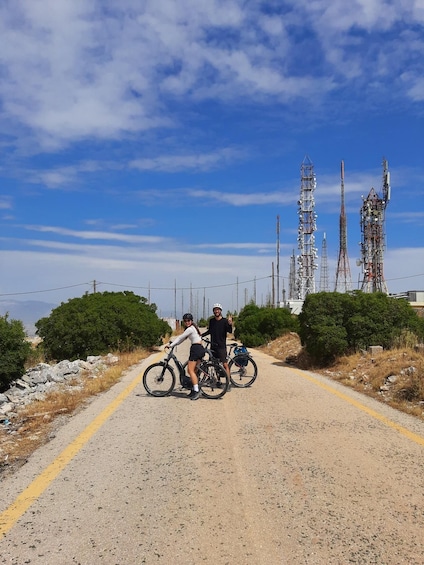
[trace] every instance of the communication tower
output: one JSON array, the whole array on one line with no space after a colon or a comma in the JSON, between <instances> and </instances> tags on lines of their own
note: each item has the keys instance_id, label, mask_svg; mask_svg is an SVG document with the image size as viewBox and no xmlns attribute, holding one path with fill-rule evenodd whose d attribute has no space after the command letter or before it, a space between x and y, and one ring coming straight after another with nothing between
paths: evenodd
<instances>
[{"instance_id":1,"label":"communication tower","mask_svg":"<svg viewBox=\"0 0 424 565\"><path fill-rule=\"evenodd\" d=\"M316 178L313 164L309 157L305 156L301 166L301 181L300 198L298 202L299 227L298 230L298 244L299 254L297 258L298 266L298 274L297 285L298 299L304 300L307 295L315 292L315 271L317 268L317 250L315 246L316 216L315 211L314 193L316 186Z\"/></svg>"},{"instance_id":2,"label":"communication tower","mask_svg":"<svg viewBox=\"0 0 424 565\"><path fill-rule=\"evenodd\" d=\"M326 237L326 233L324 232L322 243L321 261L320 276L320 292L329 292L328 264L327 243Z\"/></svg>"},{"instance_id":3,"label":"communication tower","mask_svg":"<svg viewBox=\"0 0 424 565\"><path fill-rule=\"evenodd\" d=\"M363 267L363 278L361 290L365 292L383 292L388 294L388 289L384 278L383 269L383 257L385 245L385 235L384 231L385 215L385 210L390 198L390 174L387 160L383 158L382 167L383 167L382 184L382 198L372 187L366 199L363 198L363 202L360 212L360 220L362 237L361 246L361 259L358 263Z\"/></svg>"},{"instance_id":4,"label":"communication tower","mask_svg":"<svg viewBox=\"0 0 424 565\"><path fill-rule=\"evenodd\" d=\"M295 254L293 249L293 252L290 258L289 284L289 300L293 300L297 299L297 295L296 272L296 259Z\"/></svg>"},{"instance_id":5,"label":"communication tower","mask_svg":"<svg viewBox=\"0 0 424 565\"><path fill-rule=\"evenodd\" d=\"M349 292L352 288L352 282L347 247L347 224L345 211L344 190L344 162L342 159L341 164L341 209L339 223L339 253L336 273L335 290L337 292Z\"/></svg>"}]
</instances>

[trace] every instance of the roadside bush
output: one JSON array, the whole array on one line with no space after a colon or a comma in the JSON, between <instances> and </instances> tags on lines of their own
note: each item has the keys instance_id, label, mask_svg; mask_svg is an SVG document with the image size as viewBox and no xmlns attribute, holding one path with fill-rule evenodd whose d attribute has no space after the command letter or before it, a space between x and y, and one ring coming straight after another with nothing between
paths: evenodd
<instances>
[{"instance_id":1,"label":"roadside bush","mask_svg":"<svg viewBox=\"0 0 424 565\"><path fill-rule=\"evenodd\" d=\"M111 292L88 294L80 298L74 298L54 309L48 317L40 319L36 324L37 333L42 339L42 345L46 359L52 359L56 360L85 358L89 355L103 355L110 351L130 352L139 347L149 348L159 343L162 337L172 332L170 326L156 315L156 305L147 303L146 298L138 296L129 291L115 293Z\"/></svg>"},{"instance_id":2,"label":"roadside bush","mask_svg":"<svg viewBox=\"0 0 424 565\"><path fill-rule=\"evenodd\" d=\"M300 327L299 335L302 343L313 360L320 364L328 364L340 355L352 353L361 349L365 349L371 345L382 345L386 350L396 346L404 333L409 331L409 340L412 332L416 337L420 332L420 321L408 302L390 297L383 293L365 293L356 291L350 294L332 293L322 293L311 294L306 297L299 319Z\"/></svg>"},{"instance_id":3,"label":"roadside bush","mask_svg":"<svg viewBox=\"0 0 424 565\"><path fill-rule=\"evenodd\" d=\"M25 329L21 321L8 319L8 314L0 317L0 391L7 390L11 381L21 377L25 372L25 363L31 351L31 345L26 339Z\"/></svg>"},{"instance_id":4,"label":"roadside bush","mask_svg":"<svg viewBox=\"0 0 424 565\"><path fill-rule=\"evenodd\" d=\"M288 332L297 332L299 328L296 317L290 314L288 310L281 308L259 307L252 303L245 306L240 312L238 317L234 335L236 339L240 341L249 347L257 347L266 343Z\"/></svg>"}]
</instances>

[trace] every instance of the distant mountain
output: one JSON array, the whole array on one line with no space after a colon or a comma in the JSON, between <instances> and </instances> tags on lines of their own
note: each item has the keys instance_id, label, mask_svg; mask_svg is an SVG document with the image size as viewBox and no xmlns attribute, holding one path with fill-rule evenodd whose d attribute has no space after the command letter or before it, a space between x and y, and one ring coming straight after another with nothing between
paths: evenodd
<instances>
[{"instance_id":1,"label":"distant mountain","mask_svg":"<svg viewBox=\"0 0 424 565\"><path fill-rule=\"evenodd\" d=\"M3 316L8 313L10 319L15 319L23 322L26 332L29 337L35 336L35 322L42 318L50 315L52 309L56 308L59 305L38 301L24 301L4 300L0 300L0 315Z\"/></svg>"}]
</instances>

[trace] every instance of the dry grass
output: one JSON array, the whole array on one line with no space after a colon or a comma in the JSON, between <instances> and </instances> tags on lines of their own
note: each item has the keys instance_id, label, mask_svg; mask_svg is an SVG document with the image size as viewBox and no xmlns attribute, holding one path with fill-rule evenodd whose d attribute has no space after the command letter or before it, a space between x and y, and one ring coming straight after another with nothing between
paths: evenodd
<instances>
[{"instance_id":1,"label":"dry grass","mask_svg":"<svg viewBox=\"0 0 424 565\"><path fill-rule=\"evenodd\" d=\"M404 347L388 351L384 351L374 357L367 353L358 353L340 358L330 367L324 369L313 366L302 348L297 334L287 334L260 348L266 353L301 368L315 371L351 387L360 392L371 396L404 412L411 414L424 420L424 355L422 351L416 351L411 347Z\"/></svg>"},{"instance_id":2,"label":"dry grass","mask_svg":"<svg viewBox=\"0 0 424 565\"><path fill-rule=\"evenodd\" d=\"M94 377L87 374L50 393L41 401L34 401L20 409L7 427L2 426L0 430L0 477L10 473L25 463L29 456L41 445L45 443L55 434L55 430L71 415L80 409L93 397L107 390L119 381L124 372L148 356L150 352L146 350L139 350L132 353L117 354L119 361L116 365L109 367L102 373Z\"/></svg>"}]
</instances>

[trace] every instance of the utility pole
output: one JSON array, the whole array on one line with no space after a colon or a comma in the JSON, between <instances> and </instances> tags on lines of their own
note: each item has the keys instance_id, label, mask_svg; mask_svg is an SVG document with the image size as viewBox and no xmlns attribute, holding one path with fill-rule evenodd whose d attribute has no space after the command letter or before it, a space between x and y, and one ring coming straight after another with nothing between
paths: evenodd
<instances>
[{"instance_id":1,"label":"utility pole","mask_svg":"<svg viewBox=\"0 0 424 565\"><path fill-rule=\"evenodd\" d=\"M176 279L174 279L174 315L175 321L177 318L177 292Z\"/></svg>"},{"instance_id":2,"label":"utility pole","mask_svg":"<svg viewBox=\"0 0 424 565\"><path fill-rule=\"evenodd\" d=\"M277 224L276 228L277 234L277 254L276 252L277 258L276 256L277 264L277 273L276 298L276 305L277 309L279 307L280 299L280 292L279 288L280 280L280 217L281 216L277 215Z\"/></svg>"}]
</instances>

